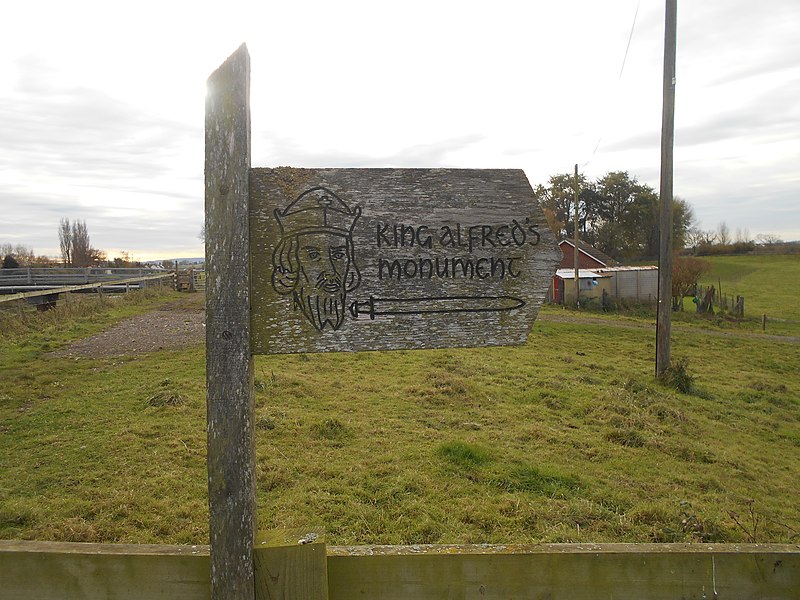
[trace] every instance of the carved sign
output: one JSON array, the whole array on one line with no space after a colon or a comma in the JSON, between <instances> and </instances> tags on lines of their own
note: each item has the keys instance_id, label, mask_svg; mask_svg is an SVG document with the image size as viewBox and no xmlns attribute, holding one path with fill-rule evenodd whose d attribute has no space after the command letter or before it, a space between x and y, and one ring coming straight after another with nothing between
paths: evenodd
<instances>
[{"instance_id":1,"label":"carved sign","mask_svg":"<svg viewBox=\"0 0 800 600\"><path fill-rule=\"evenodd\" d=\"M484 346L524 344L561 255L522 170L388 169L307 169L279 168L250 170L251 342L253 354Z\"/></svg>"}]
</instances>

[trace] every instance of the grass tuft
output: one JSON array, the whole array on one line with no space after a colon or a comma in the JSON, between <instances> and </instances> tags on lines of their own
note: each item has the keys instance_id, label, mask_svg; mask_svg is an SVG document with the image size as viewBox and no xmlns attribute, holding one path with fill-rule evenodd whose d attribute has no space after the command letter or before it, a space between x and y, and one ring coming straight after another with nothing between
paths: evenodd
<instances>
[{"instance_id":1,"label":"grass tuft","mask_svg":"<svg viewBox=\"0 0 800 600\"><path fill-rule=\"evenodd\" d=\"M463 469L471 469L488 463L492 460L489 451L477 445L471 444L461 441L452 441L440 445L437 450L437 455L451 463Z\"/></svg>"},{"instance_id":2,"label":"grass tuft","mask_svg":"<svg viewBox=\"0 0 800 600\"><path fill-rule=\"evenodd\" d=\"M326 439L332 441L341 441L351 436L350 431L342 422L335 418L329 418L313 425L312 426L312 432L315 437Z\"/></svg>"},{"instance_id":3,"label":"grass tuft","mask_svg":"<svg viewBox=\"0 0 800 600\"><path fill-rule=\"evenodd\" d=\"M668 367L659 377L659 381L664 385L685 394L693 394L695 390L694 382L696 378L688 372L688 358L682 357Z\"/></svg>"},{"instance_id":4,"label":"grass tuft","mask_svg":"<svg viewBox=\"0 0 800 600\"><path fill-rule=\"evenodd\" d=\"M637 431L632 429L616 429L605 434L605 439L616 444L627 447L639 448L645 446L646 442L645 438Z\"/></svg>"},{"instance_id":5,"label":"grass tuft","mask_svg":"<svg viewBox=\"0 0 800 600\"><path fill-rule=\"evenodd\" d=\"M502 489L513 492L524 492L537 494L550 497L565 497L572 494L580 488L580 483L577 478L544 471L528 464L520 464L513 467L507 475L491 480L492 484Z\"/></svg>"},{"instance_id":6,"label":"grass tuft","mask_svg":"<svg viewBox=\"0 0 800 600\"><path fill-rule=\"evenodd\" d=\"M180 406L186 404L188 401L187 397L181 394L171 390L160 390L147 399L147 405L153 407Z\"/></svg>"}]
</instances>

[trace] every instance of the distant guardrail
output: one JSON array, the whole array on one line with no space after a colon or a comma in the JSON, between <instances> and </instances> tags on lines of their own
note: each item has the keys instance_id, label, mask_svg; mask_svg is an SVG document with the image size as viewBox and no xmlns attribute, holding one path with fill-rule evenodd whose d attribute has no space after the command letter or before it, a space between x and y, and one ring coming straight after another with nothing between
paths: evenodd
<instances>
[{"instance_id":1,"label":"distant guardrail","mask_svg":"<svg viewBox=\"0 0 800 600\"><path fill-rule=\"evenodd\" d=\"M43 287L46 289L38 289L22 292L7 294L0 294L0 303L39 297L40 296L56 296L63 293L82 291L93 289L114 288L120 288L124 287L126 291L130 288L131 284L136 284L137 289L147 282L161 280L168 278L174 278L174 273L171 272L139 277L130 277L122 279L103 279L95 281L91 283L53 287L43 284L36 287ZM7 286L11 289L18 287L29 287L22 284Z\"/></svg>"},{"instance_id":2,"label":"distant guardrail","mask_svg":"<svg viewBox=\"0 0 800 600\"><path fill-rule=\"evenodd\" d=\"M26 267L22 268L0 269L0 287L25 286L53 286L78 285L104 281L119 280L158 274L159 272L152 269L140 268L101 268L97 267L79 268L47 268Z\"/></svg>"}]
</instances>

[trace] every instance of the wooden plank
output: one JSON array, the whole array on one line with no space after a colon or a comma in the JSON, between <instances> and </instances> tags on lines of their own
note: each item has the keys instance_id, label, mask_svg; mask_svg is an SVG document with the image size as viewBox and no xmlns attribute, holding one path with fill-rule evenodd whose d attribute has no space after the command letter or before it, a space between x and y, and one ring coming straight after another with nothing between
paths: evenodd
<instances>
[{"instance_id":1,"label":"wooden plank","mask_svg":"<svg viewBox=\"0 0 800 600\"><path fill-rule=\"evenodd\" d=\"M208 444L208 478L211 546L212 596L215 600L253 599L254 593L252 551L256 519L255 480L254 408L252 393L252 358L250 354L249 309L249 262L247 216L250 157L250 117L249 106L250 58L243 44L209 79L206 103L205 212L207 289L206 294L206 345Z\"/></svg>"},{"instance_id":2,"label":"wooden plank","mask_svg":"<svg viewBox=\"0 0 800 600\"><path fill-rule=\"evenodd\" d=\"M355 597L383 600L456 598L482 600L517 598L547 598L551 600L594 600L598 598L647 598L651 600L699 600L707 598L779 600L800 597L800 545L737 545L563 544L531 547L509 546L437 546L328 548L329 596L331 600L348 600Z\"/></svg>"},{"instance_id":3,"label":"wooden plank","mask_svg":"<svg viewBox=\"0 0 800 600\"><path fill-rule=\"evenodd\" d=\"M0 541L0 598L6 600L88 600L113 598L117 600L206 600L210 597L209 574L209 551L207 546L116 545L103 544Z\"/></svg>"},{"instance_id":4,"label":"wooden plank","mask_svg":"<svg viewBox=\"0 0 800 600\"><path fill-rule=\"evenodd\" d=\"M252 272L252 347L254 353L350 351L524 344L561 255L522 170L407 169L251 169L250 225Z\"/></svg>"},{"instance_id":5,"label":"wooden plank","mask_svg":"<svg viewBox=\"0 0 800 600\"><path fill-rule=\"evenodd\" d=\"M646 598L656 600L717 598L774 600L800 598L800 545L746 544L553 544L532 546L513 545L491 546L360 546L327 548L328 591L330 600L348 600L359 597L381 600L457 598L474 599L538 598L587 600L598 598ZM209 547L0 541L0 596L3 600L100 599L197 600L209 598ZM306 563L316 582L321 581L320 544L289 569L282 568L282 557L276 563L260 562L276 547L298 546L298 551L309 550L296 542L309 532L286 532L281 539L256 544L255 560L269 577L289 577L298 564ZM308 584L299 595L274 593L271 598L325 598ZM261 557L257 546L270 546Z\"/></svg>"},{"instance_id":6,"label":"wooden plank","mask_svg":"<svg viewBox=\"0 0 800 600\"><path fill-rule=\"evenodd\" d=\"M320 528L284 530L262 533L257 536L254 548L256 599L261 600L280 598L288 600L328 600L327 563L326 549Z\"/></svg>"}]
</instances>

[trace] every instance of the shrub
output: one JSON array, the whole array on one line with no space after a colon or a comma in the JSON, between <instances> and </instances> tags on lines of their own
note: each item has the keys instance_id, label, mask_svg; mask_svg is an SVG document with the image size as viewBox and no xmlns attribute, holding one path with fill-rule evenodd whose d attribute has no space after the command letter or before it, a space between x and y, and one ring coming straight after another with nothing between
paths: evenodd
<instances>
[{"instance_id":1,"label":"shrub","mask_svg":"<svg viewBox=\"0 0 800 600\"><path fill-rule=\"evenodd\" d=\"M694 383L695 377L688 372L688 358L682 357L668 367L658 378L661 383L666 386L677 390L682 393L689 394L694 392Z\"/></svg>"}]
</instances>

